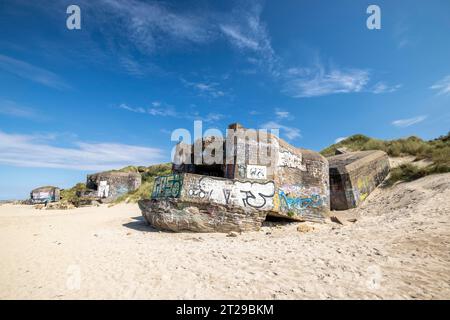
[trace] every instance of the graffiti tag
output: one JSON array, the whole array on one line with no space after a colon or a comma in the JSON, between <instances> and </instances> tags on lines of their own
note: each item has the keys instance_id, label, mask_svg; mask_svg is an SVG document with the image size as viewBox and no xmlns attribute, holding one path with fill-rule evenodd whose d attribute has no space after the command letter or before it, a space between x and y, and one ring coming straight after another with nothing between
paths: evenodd
<instances>
[{"instance_id":1,"label":"graffiti tag","mask_svg":"<svg viewBox=\"0 0 450 320\"><path fill-rule=\"evenodd\" d=\"M267 177L267 170L266 166L252 165L248 165L247 168L247 178L252 179L266 179Z\"/></svg>"},{"instance_id":2,"label":"graffiti tag","mask_svg":"<svg viewBox=\"0 0 450 320\"><path fill-rule=\"evenodd\" d=\"M180 196L181 188L183 183L181 175L177 174L171 174L173 175L163 176L157 177L155 180L151 197L152 199L163 198L176 198Z\"/></svg>"},{"instance_id":3,"label":"graffiti tag","mask_svg":"<svg viewBox=\"0 0 450 320\"><path fill-rule=\"evenodd\" d=\"M275 192L275 187L272 181L262 183L258 182L246 182L217 179L210 177L203 177L189 189L188 194L193 197L208 200L208 201L225 205L230 205L268 210L273 209L273 203L272 199Z\"/></svg>"}]
</instances>

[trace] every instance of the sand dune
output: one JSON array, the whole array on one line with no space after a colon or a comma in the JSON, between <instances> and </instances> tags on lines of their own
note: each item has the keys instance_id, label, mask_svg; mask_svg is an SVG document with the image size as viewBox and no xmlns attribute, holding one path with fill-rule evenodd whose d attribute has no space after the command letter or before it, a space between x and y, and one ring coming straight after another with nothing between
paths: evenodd
<instances>
[{"instance_id":1,"label":"sand dune","mask_svg":"<svg viewBox=\"0 0 450 320\"><path fill-rule=\"evenodd\" d=\"M260 231L242 234L237 237L228 237L224 234L181 234L158 232L145 224L136 205L101 206L62 211L54 210L36 210L29 206L5 204L0 206L0 298L51 299L113 299L206 299L259 298L264 299L339 298L450 299L450 174L425 177L415 182L399 184L390 189L377 189L360 208L352 210L348 213L359 218L356 223L341 225L335 223L321 224L306 223L315 229L310 232L298 232L297 228L301 223L280 224L268 223Z\"/></svg>"}]
</instances>

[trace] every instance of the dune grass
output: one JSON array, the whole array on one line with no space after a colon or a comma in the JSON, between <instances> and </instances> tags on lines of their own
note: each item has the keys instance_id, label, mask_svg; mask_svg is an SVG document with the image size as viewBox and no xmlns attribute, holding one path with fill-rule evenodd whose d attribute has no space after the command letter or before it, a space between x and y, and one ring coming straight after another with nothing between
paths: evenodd
<instances>
[{"instance_id":1,"label":"dune grass","mask_svg":"<svg viewBox=\"0 0 450 320\"><path fill-rule=\"evenodd\" d=\"M450 133L433 140L426 141L414 136L403 139L389 140L384 140L374 139L360 134L354 135L338 143L332 145L322 150L321 154L325 156L330 156L334 155L337 148L345 147L351 151L378 150L385 151L390 157L415 156L415 161L425 159L433 162L425 167L418 167L412 163L401 165L399 167L392 169L387 184L391 185L398 181L411 181L430 174L450 172Z\"/></svg>"},{"instance_id":2,"label":"dune grass","mask_svg":"<svg viewBox=\"0 0 450 320\"><path fill-rule=\"evenodd\" d=\"M162 164L153 165L148 167L128 167L118 170L132 170L136 169L138 171L121 171L124 172L137 172L141 173L142 179L142 184L137 190L131 191L121 196L114 201L114 205L115 204L123 202L132 203L136 202L142 199L147 199L150 197L153 187L154 181L157 176L169 175L173 171L171 170L172 166L171 163L166 163Z\"/></svg>"},{"instance_id":3,"label":"dune grass","mask_svg":"<svg viewBox=\"0 0 450 320\"><path fill-rule=\"evenodd\" d=\"M78 183L73 187L69 189L62 189L60 193L61 201L66 201L75 205L76 206L78 205L80 201L80 196L79 198L78 194L83 191L86 190L86 184L84 183Z\"/></svg>"}]
</instances>

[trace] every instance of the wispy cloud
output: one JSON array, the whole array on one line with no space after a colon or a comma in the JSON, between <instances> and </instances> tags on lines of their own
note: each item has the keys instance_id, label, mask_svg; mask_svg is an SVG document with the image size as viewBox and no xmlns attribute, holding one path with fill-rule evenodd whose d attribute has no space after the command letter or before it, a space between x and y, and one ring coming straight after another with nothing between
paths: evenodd
<instances>
[{"instance_id":1,"label":"wispy cloud","mask_svg":"<svg viewBox=\"0 0 450 320\"><path fill-rule=\"evenodd\" d=\"M118 61L123 70L128 74L136 77L140 78L150 73L161 72L161 69L156 66L148 61L143 62L126 53L121 53L118 57Z\"/></svg>"},{"instance_id":2,"label":"wispy cloud","mask_svg":"<svg viewBox=\"0 0 450 320\"><path fill-rule=\"evenodd\" d=\"M226 95L224 91L220 88L220 84L216 82L194 82L188 81L182 78L181 79L181 80L186 87L190 87L195 89L199 94L201 96L216 98L222 97Z\"/></svg>"},{"instance_id":3,"label":"wispy cloud","mask_svg":"<svg viewBox=\"0 0 450 320\"><path fill-rule=\"evenodd\" d=\"M107 15L104 17L110 21L109 28L104 32L110 32L113 27L114 33L118 34L122 37L121 39L131 42L137 49L144 53L154 53L157 49L162 49L168 46L176 46L181 44L194 43L205 43L212 39L211 29L208 25L207 16L186 12L180 13L175 11L166 4L161 2L144 2L133 0L101 0L92 5L100 6L102 10L98 11ZM114 18L115 23L111 23L111 18Z\"/></svg>"},{"instance_id":4,"label":"wispy cloud","mask_svg":"<svg viewBox=\"0 0 450 320\"><path fill-rule=\"evenodd\" d=\"M339 137L335 139L334 143L338 143L348 138L349 137Z\"/></svg>"},{"instance_id":5,"label":"wispy cloud","mask_svg":"<svg viewBox=\"0 0 450 320\"><path fill-rule=\"evenodd\" d=\"M11 134L0 131L0 164L24 167L61 168L79 170L106 170L118 168L129 165L149 165L160 161L164 159L164 155L162 149L116 143L91 143L80 141L76 141L72 147L63 147L53 145L51 140L43 139L41 135L31 135Z\"/></svg>"},{"instance_id":6,"label":"wispy cloud","mask_svg":"<svg viewBox=\"0 0 450 320\"><path fill-rule=\"evenodd\" d=\"M401 22L396 23L393 30L393 35L395 42L396 40L397 48L401 49L411 44L411 40L409 36L409 29L410 29L403 21L399 21Z\"/></svg>"},{"instance_id":7,"label":"wispy cloud","mask_svg":"<svg viewBox=\"0 0 450 320\"><path fill-rule=\"evenodd\" d=\"M283 91L290 96L298 98L303 97L315 97L333 94L342 93L358 92L362 91L369 81L369 73L367 70L357 69L339 69L335 67L327 69L320 63L313 68L287 69L291 71L286 74L288 80L286 81Z\"/></svg>"},{"instance_id":8,"label":"wispy cloud","mask_svg":"<svg viewBox=\"0 0 450 320\"><path fill-rule=\"evenodd\" d=\"M216 113L212 112L204 114L200 114L199 112L179 112L172 106L156 101L151 103L151 106L147 108L137 107L132 107L124 103L120 104L118 108L129 111L134 113L145 114L152 116L172 117L177 118L188 120L201 120L205 122L215 122L223 119L226 116L220 113Z\"/></svg>"},{"instance_id":9,"label":"wispy cloud","mask_svg":"<svg viewBox=\"0 0 450 320\"><path fill-rule=\"evenodd\" d=\"M20 60L4 55L0 54L0 68L8 72L16 75L23 78L40 84L48 87L56 89L61 90L69 89L70 87L65 81L56 74L52 72L42 68L35 66L24 61Z\"/></svg>"},{"instance_id":10,"label":"wispy cloud","mask_svg":"<svg viewBox=\"0 0 450 320\"><path fill-rule=\"evenodd\" d=\"M240 51L253 53L256 56L247 60L252 62L264 65L271 68L277 59L271 44L270 38L265 25L261 20L260 16L263 8L261 4L254 2L247 6L236 8L231 15L227 17L226 21L220 24L220 29L232 45Z\"/></svg>"},{"instance_id":11,"label":"wispy cloud","mask_svg":"<svg viewBox=\"0 0 450 320\"><path fill-rule=\"evenodd\" d=\"M425 120L428 117L425 115L420 115L422 116L412 117L414 118L401 119L393 121L392 124L393 125L397 127L402 127L400 128L408 127L415 124L419 123Z\"/></svg>"},{"instance_id":12,"label":"wispy cloud","mask_svg":"<svg viewBox=\"0 0 450 320\"><path fill-rule=\"evenodd\" d=\"M8 100L0 100L0 114L13 117L32 119L36 119L40 118L33 109L25 106L20 105L12 101Z\"/></svg>"},{"instance_id":13,"label":"wispy cloud","mask_svg":"<svg viewBox=\"0 0 450 320\"><path fill-rule=\"evenodd\" d=\"M301 138L301 134L300 129L284 125L274 121L270 121L261 125L261 128L266 129L280 129L289 140L293 140L299 138Z\"/></svg>"},{"instance_id":14,"label":"wispy cloud","mask_svg":"<svg viewBox=\"0 0 450 320\"><path fill-rule=\"evenodd\" d=\"M119 105L118 108L132 112L136 113L140 113L144 114L147 113L147 110L141 107L132 107L124 103L123 103Z\"/></svg>"},{"instance_id":15,"label":"wispy cloud","mask_svg":"<svg viewBox=\"0 0 450 320\"><path fill-rule=\"evenodd\" d=\"M202 115L198 113L194 113L193 115L189 115L184 117L190 120L200 120L206 122L214 122L219 121L225 118L225 115L218 113L207 113L206 115Z\"/></svg>"},{"instance_id":16,"label":"wispy cloud","mask_svg":"<svg viewBox=\"0 0 450 320\"><path fill-rule=\"evenodd\" d=\"M276 108L275 110L275 114L278 120L279 119L285 119L291 117L290 112L286 111Z\"/></svg>"},{"instance_id":17,"label":"wispy cloud","mask_svg":"<svg viewBox=\"0 0 450 320\"><path fill-rule=\"evenodd\" d=\"M375 94L390 93L394 92L401 88L402 86L401 84L393 85L389 85L383 82L377 82L370 90L371 92Z\"/></svg>"},{"instance_id":18,"label":"wispy cloud","mask_svg":"<svg viewBox=\"0 0 450 320\"><path fill-rule=\"evenodd\" d=\"M439 95L445 95L450 94L450 75L448 75L430 87L431 89L439 91L436 93Z\"/></svg>"},{"instance_id":19,"label":"wispy cloud","mask_svg":"<svg viewBox=\"0 0 450 320\"><path fill-rule=\"evenodd\" d=\"M173 106L167 105L157 101L155 101L150 104L151 106L146 108L140 107L134 107L130 106L127 104L123 103L118 106L121 109L123 109L131 112L143 114L148 114L154 116L162 116L177 117L181 115L175 110Z\"/></svg>"}]
</instances>

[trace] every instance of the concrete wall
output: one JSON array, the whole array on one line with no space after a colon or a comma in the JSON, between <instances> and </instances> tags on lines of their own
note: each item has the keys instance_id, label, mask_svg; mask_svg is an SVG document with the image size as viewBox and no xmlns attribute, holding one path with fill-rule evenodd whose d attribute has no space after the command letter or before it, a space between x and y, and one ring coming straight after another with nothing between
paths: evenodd
<instances>
[{"instance_id":1,"label":"concrete wall","mask_svg":"<svg viewBox=\"0 0 450 320\"><path fill-rule=\"evenodd\" d=\"M31 191L30 196L32 203L37 203L52 202L59 201L60 199L60 189L55 187L41 187L43 188L38 188Z\"/></svg>"},{"instance_id":2,"label":"concrete wall","mask_svg":"<svg viewBox=\"0 0 450 320\"><path fill-rule=\"evenodd\" d=\"M388 157L386 153L382 151L362 151L358 152L351 152L331 157L328 158L330 169L330 204L332 210L344 210L356 207L385 179L390 170Z\"/></svg>"},{"instance_id":3,"label":"concrete wall","mask_svg":"<svg viewBox=\"0 0 450 320\"><path fill-rule=\"evenodd\" d=\"M138 173L112 172L104 172L88 175L86 184L87 188L93 190L90 194L106 200L111 201L128 192L135 190L139 188L141 184L141 175Z\"/></svg>"},{"instance_id":4,"label":"concrete wall","mask_svg":"<svg viewBox=\"0 0 450 320\"><path fill-rule=\"evenodd\" d=\"M54 202L60 200L60 189L55 187L44 187L40 188L37 188L31 191L30 196L31 202L34 203Z\"/></svg>"},{"instance_id":5,"label":"concrete wall","mask_svg":"<svg viewBox=\"0 0 450 320\"><path fill-rule=\"evenodd\" d=\"M322 220L325 216L329 209L329 176L328 161L319 153L304 149L296 148L277 137L269 134L261 136L254 131L250 135L246 129L246 140L235 140L228 135L223 144L224 149L222 163L208 166L194 164L193 154L194 146L180 144L176 149L174 162L182 162L189 158L182 151L191 150L191 164L174 164L173 169L174 173L192 173L231 179L220 183L228 187L217 186L218 190L229 189L232 184L238 191L225 195L233 206L237 203L241 205L250 206L254 203L256 207L264 202L263 208L270 210L269 215L296 220ZM269 142L271 147L269 159L261 157L260 146L266 146ZM213 192L213 199L208 197L206 201L215 201L219 199L223 202L224 198L220 192L217 194ZM201 190L205 189L213 179L209 178L202 179ZM226 149L227 142L232 143L236 146L232 154L225 154L230 151ZM204 151L211 141L204 141L201 144ZM184 195L196 198L196 190L191 190L191 194ZM233 163L226 162L229 158L234 159Z\"/></svg>"},{"instance_id":6,"label":"concrete wall","mask_svg":"<svg viewBox=\"0 0 450 320\"><path fill-rule=\"evenodd\" d=\"M204 196L205 201L218 201L222 203L229 201L229 205L240 205L246 207L252 207L270 211L268 215L297 220L311 220L318 221L324 219L330 207L328 161L319 153L304 149L296 148L279 138L269 134L263 137L258 134L246 136L246 148L242 146L243 141L236 140L235 147L241 142L241 148L236 148L233 154L227 154L226 141L224 144L223 163L211 166L195 165L191 156L191 164L174 164L173 169L175 173L193 173L230 179L228 180L214 179L210 177L204 177L199 181L191 184L190 194L182 193L183 196L192 200L198 201L199 195ZM193 146L179 145L176 150L175 155L180 163L189 158L184 155L183 150L190 150L193 156ZM271 143L269 159L261 157L259 147ZM233 163L227 165L226 161L230 156L234 159ZM203 141L203 151L210 141ZM206 196L210 190L217 190Z\"/></svg>"},{"instance_id":7,"label":"concrete wall","mask_svg":"<svg viewBox=\"0 0 450 320\"><path fill-rule=\"evenodd\" d=\"M324 219L329 209L329 174L328 161L321 154L308 150L294 147L279 138L278 155L273 178L277 188L277 192L274 199L275 208L271 215L276 216L287 217L291 219L319 221Z\"/></svg>"},{"instance_id":8,"label":"concrete wall","mask_svg":"<svg viewBox=\"0 0 450 320\"><path fill-rule=\"evenodd\" d=\"M183 173L158 178L155 182L152 194L152 199L165 199L170 198L177 199L181 202L190 205L218 204L228 207L230 212L237 208L247 211L266 211L268 215L298 220L306 220L321 221L328 210L328 198L321 197L323 190L319 187L308 187L301 184L285 184L279 188L273 180L263 180L259 181L244 179L230 179L187 173Z\"/></svg>"},{"instance_id":9,"label":"concrete wall","mask_svg":"<svg viewBox=\"0 0 450 320\"><path fill-rule=\"evenodd\" d=\"M153 199L164 198L177 198L181 201L192 203L211 203L230 206L228 207L239 207L248 209L269 210L273 210L273 199L275 192L275 186L273 181L263 181L237 180L187 173L177 174L164 177L159 177L155 182L152 197Z\"/></svg>"}]
</instances>

